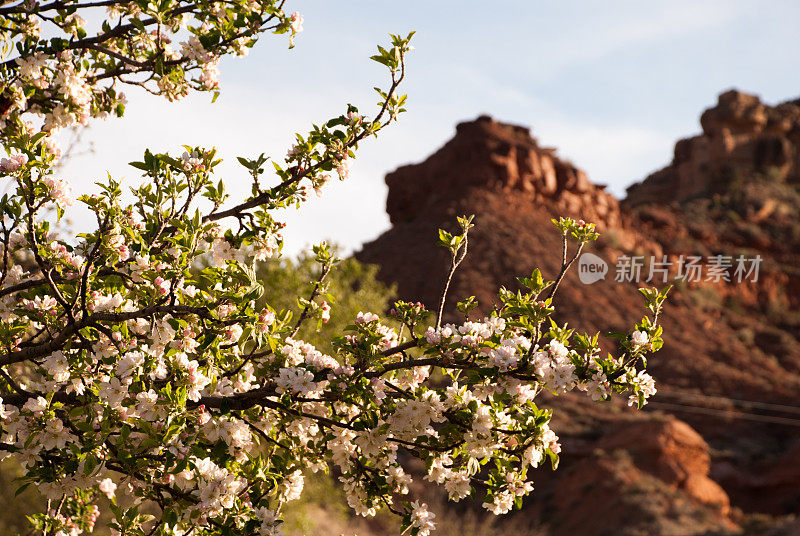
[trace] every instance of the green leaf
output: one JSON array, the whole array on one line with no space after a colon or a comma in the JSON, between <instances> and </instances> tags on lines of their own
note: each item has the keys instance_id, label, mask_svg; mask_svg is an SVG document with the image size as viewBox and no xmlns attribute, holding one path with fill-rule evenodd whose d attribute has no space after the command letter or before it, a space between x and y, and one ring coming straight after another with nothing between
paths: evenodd
<instances>
[{"instance_id":1,"label":"green leaf","mask_svg":"<svg viewBox=\"0 0 800 536\"><path fill-rule=\"evenodd\" d=\"M150 171L151 167L147 164L143 162L130 162L129 165L135 168L145 171Z\"/></svg>"},{"instance_id":2,"label":"green leaf","mask_svg":"<svg viewBox=\"0 0 800 536\"><path fill-rule=\"evenodd\" d=\"M90 453L85 457L84 468L84 474L88 476L91 475L98 464L98 459L94 454Z\"/></svg>"},{"instance_id":3,"label":"green leaf","mask_svg":"<svg viewBox=\"0 0 800 536\"><path fill-rule=\"evenodd\" d=\"M135 27L142 33L146 33L146 29L143 22L139 19L135 17L134 17L130 19L130 23Z\"/></svg>"},{"instance_id":4,"label":"green leaf","mask_svg":"<svg viewBox=\"0 0 800 536\"><path fill-rule=\"evenodd\" d=\"M14 496L16 497L18 496L26 490L31 484L31 482L28 482L19 487L15 492Z\"/></svg>"}]
</instances>

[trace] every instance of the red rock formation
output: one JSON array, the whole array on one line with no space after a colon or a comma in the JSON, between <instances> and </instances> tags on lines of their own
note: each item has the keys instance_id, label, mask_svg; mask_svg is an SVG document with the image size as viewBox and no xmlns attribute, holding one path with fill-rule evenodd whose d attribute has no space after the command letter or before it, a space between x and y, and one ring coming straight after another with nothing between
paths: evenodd
<instances>
[{"instance_id":1,"label":"red rock formation","mask_svg":"<svg viewBox=\"0 0 800 536\"><path fill-rule=\"evenodd\" d=\"M608 281L584 286L573 272L563 282L556 301L558 320L591 333L627 329L642 313L637 284L613 282L613 263L622 254L666 255L673 260L684 254L760 254L764 259L759 282L744 286L731 283L683 285L673 292L664 315L665 347L649 365L661 389L652 406L674 411L692 427L678 421L652 421L646 412L635 425L623 407L588 404L579 396L558 398L554 427L565 439L563 468L554 475L537 474L537 493L530 510L556 534L682 534L723 533L748 512L787 514L800 508L789 489L800 484L794 473L767 486L761 475L778 471L776 462L797 443L796 428L757 421L759 411L728 403L697 402L696 394L793 405L800 387L800 241L800 197L791 181L799 182L795 150L800 123L794 104L766 108L757 99L733 92L721 95L719 106L703 116L705 134L676 145L676 162L632 190L622 209L613 197L588 181L584 173L539 146L525 128L498 123L486 117L458 126L455 137L422 163L401 168L386 177L389 191L387 206L394 227L362 249L357 258L381 265L380 278L397 284L400 299L421 300L433 309L438 303L448 263L444 250L436 245L437 228L452 228L457 214L477 214L467 257L454 278L445 308L449 319L456 319L455 301L474 294L480 302L476 315L491 311L498 287L516 288L516 278L538 267L551 279L560 267L561 242L549 219L563 214L598 222L605 236L591 250L612 264ZM749 181L747 174L778 162L782 176ZM614 513L601 528L591 525L598 511ZM737 170L735 184L716 178L727 169ZM782 135L779 152L767 150L775 135ZM766 508L763 493L771 493L778 507Z\"/></svg>"},{"instance_id":2,"label":"red rock formation","mask_svg":"<svg viewBox=\"0 0 800 536\"><path fill-rule=\"evenodd\" d=\"M720 95L717 106L706 110L700 118L703 134L676 142L673 162L667 167L652 174L642 182L629 187L626 202L632 206L650 202L663 203L670 200L680 202L699 197L708 197L728 190L732 182L757 174L769 174L776 179L784 182L800 184L800 106L796 100L772 107L761 103L757 96L731 90Z\"/></svg>"},{"instance_id":3,"label":"red rock formation","mask_svg":"<svg viewBox=\"0 0 800 536\"><path fill-rule=\"evenodd\" d=\"M426 212L436 212L460 199L469 198L475 190L505 192L530 202L542 204L561 214L571 214L599 224L601 228L618 226L620 221L618 201L601 187L590 183L586 173L556 156L554 149L541 148L526 127L499 123L486 116L481 116L477 120L456 125L456 136L421 164L403 166L386 176L388 188L387 211L393 224L413 219Z\"/></svg>"},{"instance_id":4,"label":"red rock formation","mask_svg":"<svg viewBox=\"0 0 800 536\"><path fill-rule=\"evenodd\" d=\"M728 515L730 511L727 494L707 475L709 467L708 447L699 435L686 424L673 419L663 421L623 421L595 444L591 452L563 468L563 473L552 487L552 496L532 499L532 508L541 512L548 521L551 536L581 535L586 536L657 534L699 535L704 534L731 534L739 531Z\"/></svg>"},{"instance_id":5,"label":"red rock formation","mask_svg":"<svg viewBox=\"0 0 800 536\"><path fill-rule=\"evenodd\" d=\"M632 423L622 423L613 429L596 444L596 448L606 451L623 450L629 453L638 468L657 477L673 489L680 489L699 502L710 506L724 515L730 514L730 501L724 490L708 476L711 464L708 445L699 434L684 422L674 419L670 419L663 421L644 421Z\"/></svg>"}]
</instances>

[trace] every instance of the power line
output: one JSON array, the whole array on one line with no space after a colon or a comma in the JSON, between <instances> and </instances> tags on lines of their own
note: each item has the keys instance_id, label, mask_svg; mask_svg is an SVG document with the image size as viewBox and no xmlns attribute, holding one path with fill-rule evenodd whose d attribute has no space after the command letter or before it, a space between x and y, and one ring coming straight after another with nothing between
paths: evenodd
<instances>
[{"instance_id":1,"label":"power line","mask_svg":"<svg viewBox=\"0 0 800 536\"><path fill-rule=\"evenodd\" d=\"M746 420L791 426L796 426L800 427L800 419L795 419L783 417L760 415L746 412L731 410L726 410L675 403L657 402L648 402L647 407L659 408L692 413L719 416L724 416L730 419L737 419Z\"/></svg>"},{"instance_id":2,"label":"power line","mask_svg":"<svg viewBox=\"0 0 800 536\"><path fill-rule=\"evenodd\" d=\"M754 401L731 398L717 395L715 396L696 393L688 393L673 391L664 391L661 388L657 394L671 397L684 398L693 398L714 401L727 402L749 408L757 408L800 415L800 407Z\"/></svg>"}]
</instances>

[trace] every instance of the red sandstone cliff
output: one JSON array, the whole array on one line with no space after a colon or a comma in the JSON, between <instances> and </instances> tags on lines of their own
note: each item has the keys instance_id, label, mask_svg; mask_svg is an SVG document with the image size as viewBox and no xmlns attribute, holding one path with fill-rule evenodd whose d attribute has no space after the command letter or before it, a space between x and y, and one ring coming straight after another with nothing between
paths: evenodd
<instances>
[{"instance_id":1,"label":"red sandstone cliff","mask_svg":"<svg viewBox=\"0 0 800 536\"><path fill-rule=\"evenodd\" d=\"M455 137L422 163L402 167L386 176L389 192L387 207L393 227L356 255L362 261L381 264L380 278L397 283L400 298L424 301L432 309L438 303L447 265L445 254L434 244L438 227L451 227L457 214L477 214L469 254L454 279L446 309L454 316L454 301L474 294L482 303L478 313L490 311L498 287L515 288L516 278L537 266L552 277L560 264L560 239L549 220L552 216L567 215L597 222L604 235L593 251L612 265L609 279L583 286L573 272L562 285L557 303L558 319L587 332L621 330L642 315L637 284L614 282L613 264L620 255L713 255L759 254L764 258L760 281L745 285L703 282L679 285L672 294L663 322L667 342L650 367L661 388L648 413L633 415L618 404L592 405L580 396L560 397L554 426L565 438L564 466L556 474L537 474L537 491L524 511L557 534L733 534L765 515L780 516L800 512L800 478L781 469L788 460L796 460L799 428L767 406L746 406L728 399L792 405L800 388L800 296L798 211L798 107L791 103L769 108L750 95L723 93L719 105L703 114L704 135L677 143L675 163L632 188L623 206L601 187L591 184L585 173L537 144L526 128L498 123L486 117L458 125ZM690 424L662 419L671 412ZM596 512L616 512L598 524ZM757 217L770 207L770 218Z\"/></svg>"},{"instance_id":2,"label":"red sandstone cliff","mask_svg":"<svg viewBox=\"0 0 800 536\"><path fill-rule=\"evenodd\" d=\"M720 95L716 106L705 111L701 117L702 134L676 142L673 161L669 166L652 174L644 181L629 188L627 202L633 205L649 202L662 203L666 200L681 202L695 198L727 193L733 182L750 179L756 174L769 174L773 179L792 184L800 184L800 102L794 101L772 106L761 103L757 96L731 90Z\"/></svg>"},{"instance_id":3,"label":"red sandstone cliff","mask_svg":"<svg viewBox=\"0 0 800 536\"><path fill-rule=\"evenodd\" d=\"M552 148L542 148L525 127L501 124L486 116L481 116L475 121L458 124L455 136L421 165L406 165L387 175L386 182L389 187L387 211L393 224L411 220L428 212L436 212L451 205L458 200L468 198L477 190L503 192L526 199L530 202L545 204L557 212L579 213L602 227L619 226L619 202L602 188L591 183L585 173L567 161L560 159Z\"/></svg>"}]
</instances>

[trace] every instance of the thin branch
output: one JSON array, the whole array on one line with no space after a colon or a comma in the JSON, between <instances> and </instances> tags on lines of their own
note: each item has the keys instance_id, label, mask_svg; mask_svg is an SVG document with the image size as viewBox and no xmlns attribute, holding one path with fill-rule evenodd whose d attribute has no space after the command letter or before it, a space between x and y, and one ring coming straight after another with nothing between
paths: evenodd
<instances>
[{"instance_id":1,"label":"thin branch","mask_svg":"<svg viewBox=\"0 0 800 536\"><path fill-rule=\"evenodd\" d=\"M548 299L552 299L555 295L558 288L566 273L580 254L584 246L584 242L580 243L571 259L567 263L566 256L566 238L565 236L564 241L565 244L562 267L555 281L552 286L548 295Z\"/></svg>"},{"instance_id":2,"label":"thin branch","mask_svg":"<svg viewBox=\"0 0 800 536\"><path fill-rule=\"evenodd\" d=\"M296 336L304 321L308 318L312 305L314 299L319 295L322 284L329 273L331 268L329 264L325 263L322 267L320 275L316 282L308 299L308 302L301 313L290 335L292 338Z\"/></svg>"},{"instance_id":3,"label":"thin branch","mask_svg":"<svg viewBox=\"0 0 800 536\"><path fill-rule=\"evenodd\" d=\"M441 326L445 303L446 298L452 278L456 270L466 256L468 244L468 234L466 231L463 236L464 236L463 248L459 258L457 250L453 255L451 262L451 266L440 301L437 318L436 329L438 330Z\"/></svg>"}]
</instances>

